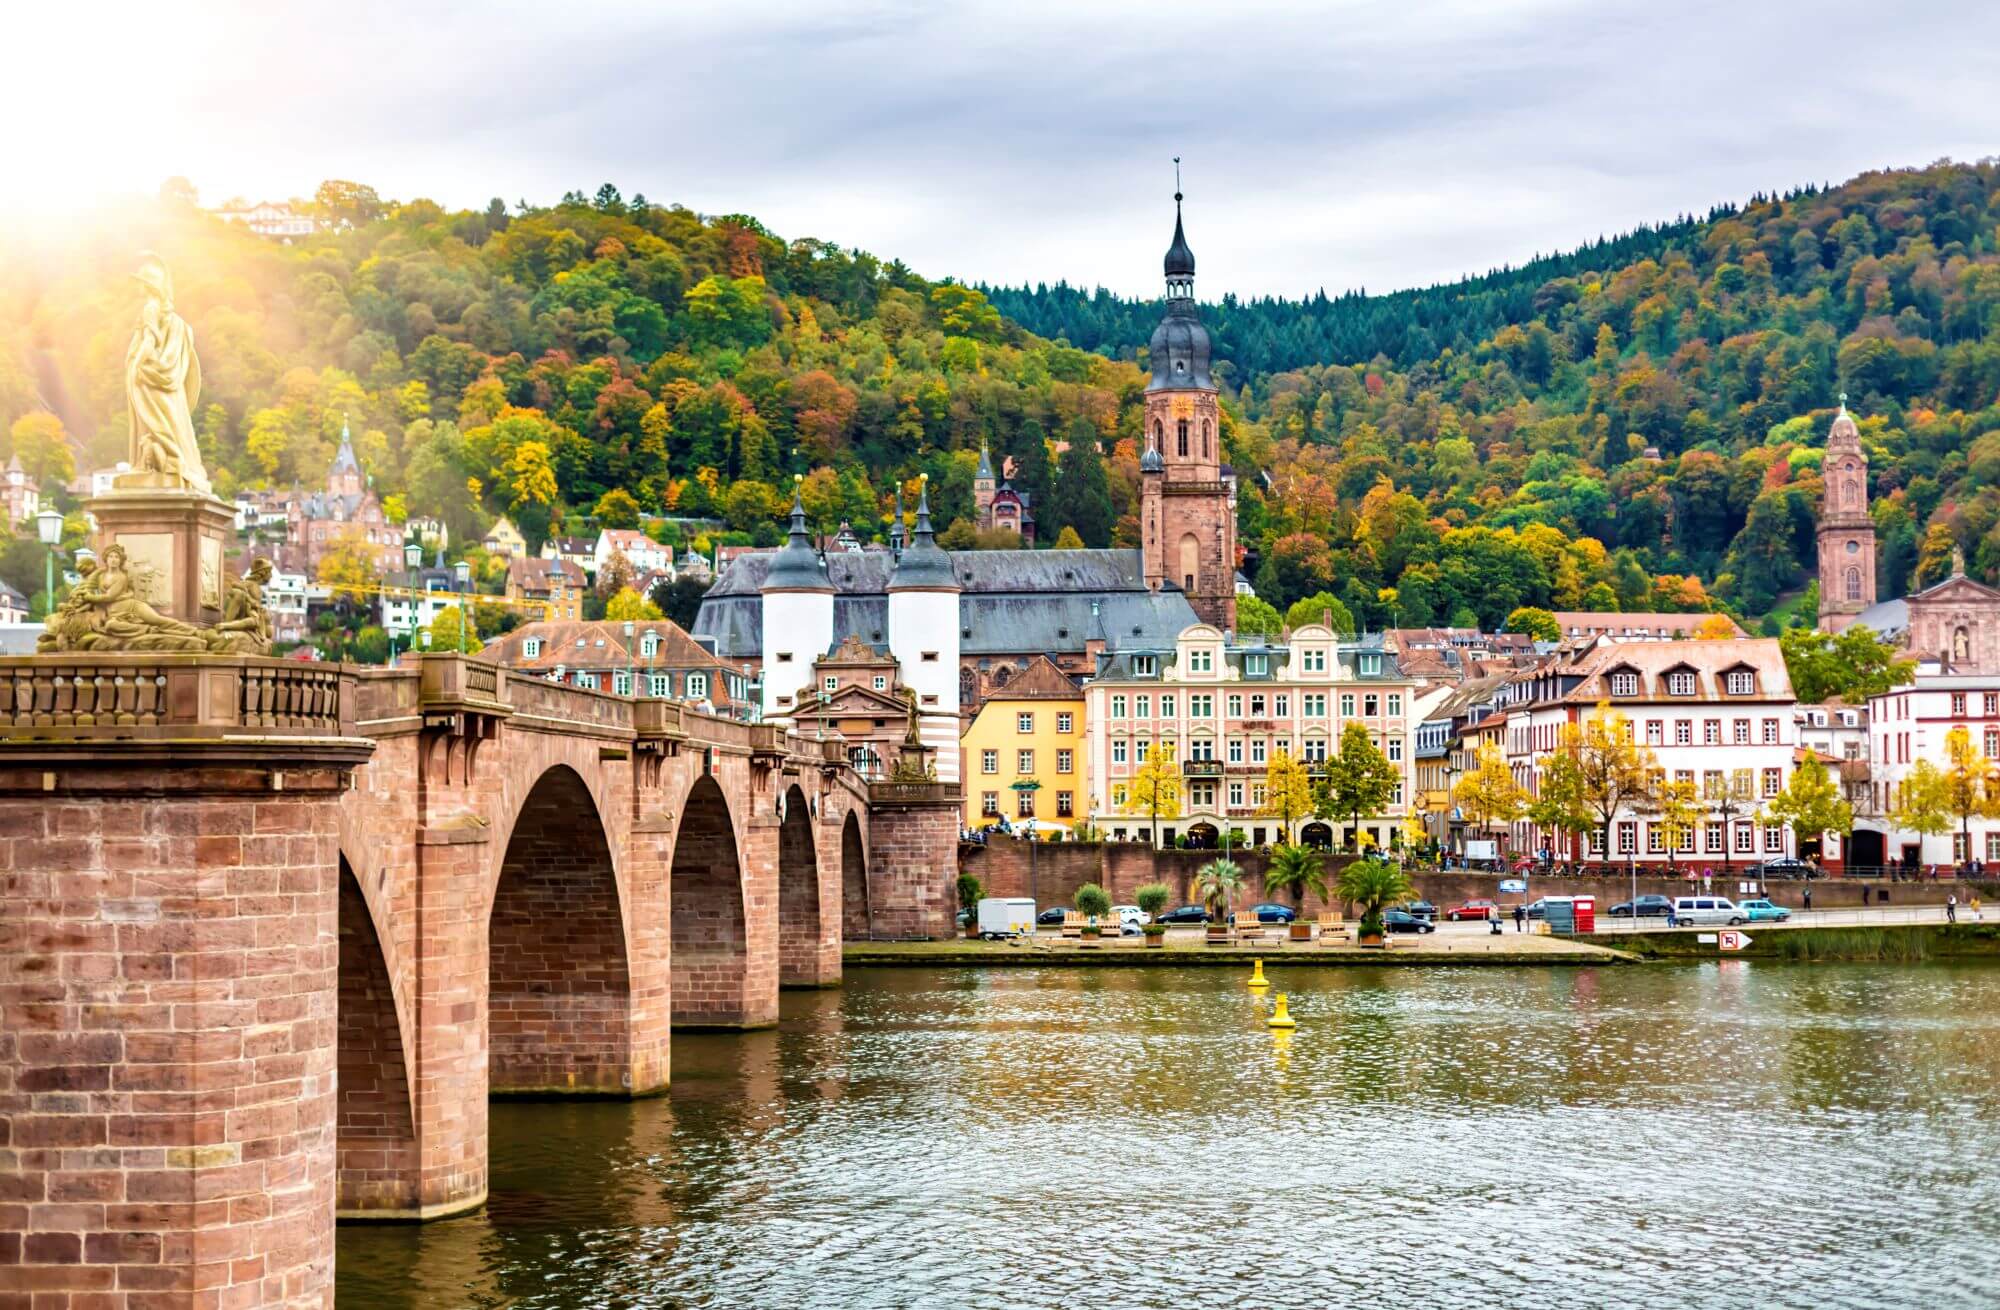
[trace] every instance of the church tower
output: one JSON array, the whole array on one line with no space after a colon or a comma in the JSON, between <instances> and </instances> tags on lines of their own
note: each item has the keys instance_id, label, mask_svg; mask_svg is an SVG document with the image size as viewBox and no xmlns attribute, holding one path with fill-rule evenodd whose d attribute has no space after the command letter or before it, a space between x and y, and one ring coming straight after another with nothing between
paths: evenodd
<instances>
[{"instance_id":1,"label":"church tower","mask_svg":"<svg viewBox=\"0 0 2000 1310\"><path fill-rule=\"evenodd\" d=\"M1151 377L1143 400L1145 445L1141 460L1141 520L1144 573L1148 587L1172 586L1182 589L1199 619L1230 631L1235 627L1236 526L1234 508L1221 472L1218 392L1210 374L1210 340L1198 317L1193 288L1195 261L1184 235L1180 211L1182 196L1177 187L1174 238L1164 260L1167 306L1150 344Z\"/></svg>"},{"instance_id":2,"label":"church tower","mask_svg":"<svg viewBox=\"0 0 2000 1310\"><path fill-rule=\"evenodd\" d=\"M1817 626L1828 633L1839 632L1876 601L1876 532L1867 508L1867 456L1860 446L1857 426L1846 410L1843 393L1839 412L1829 431L1823 465L1824 500L1817 533L1820 597Z\"/></svg>"}]
</instances>

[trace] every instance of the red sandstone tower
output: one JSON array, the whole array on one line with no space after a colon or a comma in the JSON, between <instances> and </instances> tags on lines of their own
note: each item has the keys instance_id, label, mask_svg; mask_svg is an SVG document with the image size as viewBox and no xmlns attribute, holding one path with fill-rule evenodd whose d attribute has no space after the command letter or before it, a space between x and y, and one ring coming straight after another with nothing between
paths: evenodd
<instances>
[{"instance_id":1,"label":"red sandstone tower","mask_svg":"<svg viewBox=\"0 0 2000 1310\"><path fill-rule=\"evenodd\" d=\"M1820 595L1817 626L1828 633L1840 631L1876 602L1876 531L1867 510L1867 456L1860 446L1856 424L1846 411L1843 394L1840 410L1829 432L1823 465L1824 502L1817 534Z\"/></svg>"},{"instance_id":2,"label":"red sandstone tower","mask_svg":"<svg viewBox=\"0 0 2000 1310\"><path fill-rule=\"evenodd\" d=\"M1168 307L1150 342L1152 376L1145 395L1145 449L1141 461L1141 526L1145 577L1150 587L1171 586L1183 590L1200 619L1226 629L1235 627L1237 550L1234 507L1222 476L1218 393L1210 375L1210 340L1198 317L1193 291L1194 258L1184 236L1180 214L1181 193L1176 190L1176 229L1164 262Z\"/></svg>"}]
</instances>

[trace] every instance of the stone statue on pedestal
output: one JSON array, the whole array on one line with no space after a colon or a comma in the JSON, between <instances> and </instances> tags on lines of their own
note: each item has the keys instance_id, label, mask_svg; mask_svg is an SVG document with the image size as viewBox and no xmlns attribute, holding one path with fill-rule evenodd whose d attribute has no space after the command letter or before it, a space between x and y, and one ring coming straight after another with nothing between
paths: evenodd
<instances>
[{"instance_id":1,"label":"stone statue on pedestal","mask_svg":"<svg viewBox=\"0 0 2000 1310\"><path fill-rule=\"evenodd\" d=\"M174 310L171 278L163 262L149 254L134 277L148 292L126 358L126 383L130 416L130 462L135 471L160 473L174 485L205 493L211 492L193 427L192 412L200 397L201 373L190 326Z\"/></svg>"},{"instance_id":2,"label":"stone statue on pedestal","mask_svg":"<svg viewBox=\"0 0 2000 1310\"><path fill-rule=\"evenodd\" d=\"M215 649L229 653L265 655L269 653L271 642L270 626L263 599L263 587L272 577L272 565L268 559L256 559L245 574L231 583L225 605L223 621L210 632L210 640Z\"/></svg>"}]
</instances>

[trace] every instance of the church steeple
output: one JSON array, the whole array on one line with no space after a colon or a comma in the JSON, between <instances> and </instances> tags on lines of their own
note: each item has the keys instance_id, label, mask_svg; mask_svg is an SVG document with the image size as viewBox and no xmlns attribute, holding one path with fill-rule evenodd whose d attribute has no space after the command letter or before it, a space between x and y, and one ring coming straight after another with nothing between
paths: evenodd
<instances>
[{"instance_id":1,"label":"church steeple","mask_svg":"<svg viewBox=\"0 0 2000 1310\"><path fill-rule=\"evenodd\" d=\"M1195 258L1185 238L1181 209L1183 194L1180 187L1179 168L1179 157L1175 157L1176 189L1174 195L1176 218L1173 240L1164 258L1164 267L1168 300L1192 300Z\"/></svg>"},{"instance_id":2,"label":"church steeple","mask_svg":"<svg viewBox=\"0 0 2000 1310\"><path fill-rule=\"evenodd\" d=\"M1857 423L1847 411L1843 392L1837 414L1829 428L1822 465L1823 501L1817 533L1820 599L1817 623L1823 632L1838 632L1876 601L1876 533L1867 505L1867 455L1860 443Z\"/></svg>"}]
</instances>

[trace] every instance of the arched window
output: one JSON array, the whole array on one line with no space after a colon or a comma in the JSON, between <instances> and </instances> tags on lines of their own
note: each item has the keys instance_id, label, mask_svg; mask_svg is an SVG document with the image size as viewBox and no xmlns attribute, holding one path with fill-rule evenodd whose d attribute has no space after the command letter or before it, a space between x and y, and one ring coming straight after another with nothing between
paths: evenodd
<instances>
[{"instance_id":1,"label":"arched window","mask_svg":"<svg viewBox=\"0 0 2000 1310\"><path fill-rule=\"evenodd\" d=\"M1846 600L1860 600L1862 596L1862 584L1861 571L1857 568L1850 567L1845 573L1845 586Z\"/></svg>"},{"instance_id":2,"label":"arched window","mask_svg":"<svg viewBox=\"0 0 2000 1310\"><path fill-rule=\"evenodd\" d=\"M1180 563L1184 591L1192 593L1196 590L1200 546L1197 537L1189 532L1181 538L1179 549Z\"/></svg>"},{"instance_id":3,"label":"arched window","mask_svg":"<svg viewBox=\"0 0 2000 1310\"><path fill-rule=\"evenodd\" d=\"M1182 419L1177 421L1177 452L1180 457L1187 457L1189 453L1189 421Z\"/></svg>"},{"instance_id":4,"label":"arched window","mask_svg":"<svg viewBox=\"0 0 2000 1310\"><path fill-rule=\"evenodd\" d=\"M1209 420L1204 419L1202 425L1202 441L1201 454L1204 459L1211 458L1211 426Z\"/></svg>"}]
</instances>

